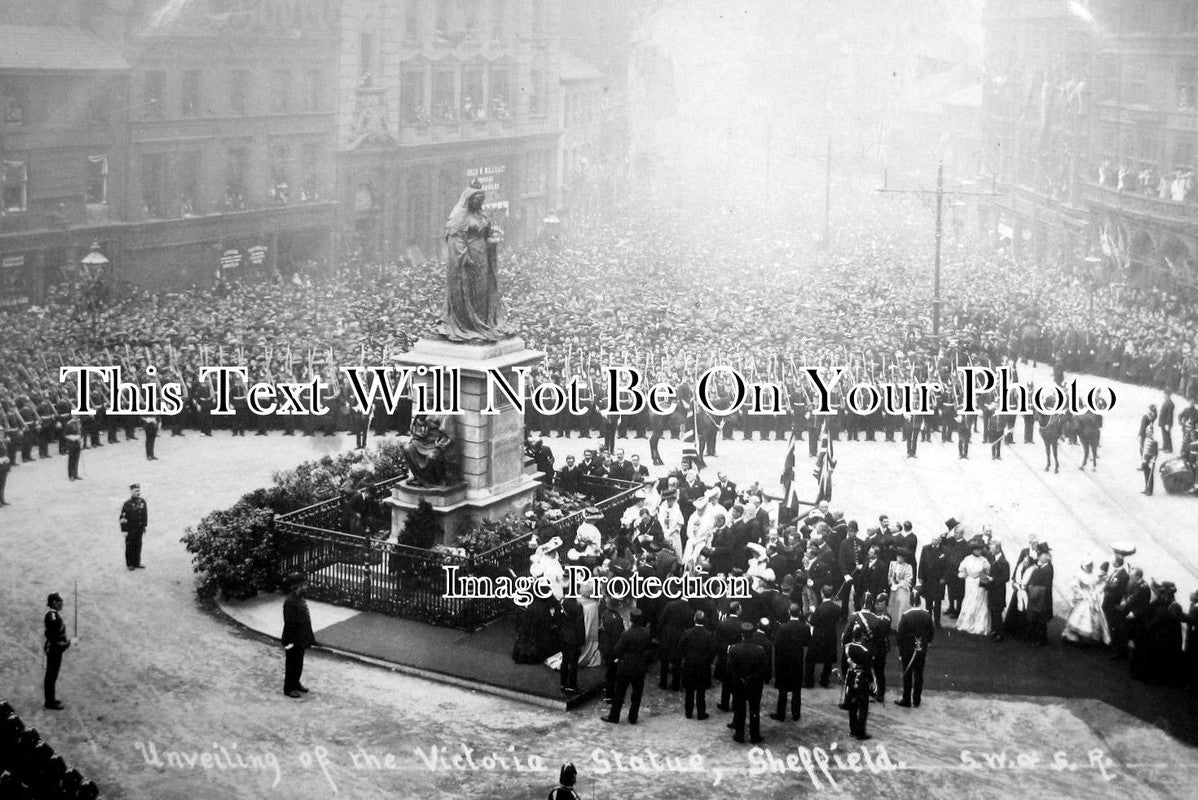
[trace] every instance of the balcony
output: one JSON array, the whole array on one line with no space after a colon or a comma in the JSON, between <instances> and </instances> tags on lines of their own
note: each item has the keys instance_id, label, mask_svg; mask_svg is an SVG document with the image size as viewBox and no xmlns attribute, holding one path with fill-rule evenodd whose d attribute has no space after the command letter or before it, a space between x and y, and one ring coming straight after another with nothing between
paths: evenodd
<instances>
[{"instance_id":1,"label":"balcony","mask_svg":"<svg viewBox=\"0 0 1198 800\"><path fill-rule=\"evenodd\" d=\"M1125 191L1121 192L1115 188L1101 185L1094 181L1087 179L1085 189L1085 200L1092 205L1117 211L1125 215L1137 216L1146 221L1167 222L1185 225L1198 225L1198 203L1161 199L1157 196Z\"/></svg>"},{"instance_id":2,"label":"balcony","mask_svg":"<svg viewBox=\"0 0 1198 800\"><path fill-rule=\"evenodd\" d=\"M471 141L510 137L517 134L516 120L508 119L465 120L419 123L407 122L401 127L399 140L402 145L413 146L465 141Z\"/></svg>"}]
</instances>

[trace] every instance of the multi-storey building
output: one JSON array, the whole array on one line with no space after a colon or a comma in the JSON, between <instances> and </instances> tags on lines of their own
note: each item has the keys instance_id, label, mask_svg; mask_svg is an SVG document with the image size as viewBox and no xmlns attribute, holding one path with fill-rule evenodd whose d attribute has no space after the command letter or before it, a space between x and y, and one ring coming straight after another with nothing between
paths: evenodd
<instances>
[{"instance_id":1,"label":"multi-storey building","mask_svg":"<svg viewBox=\"0 0 1198 800\"><path fill-rule=\"evenodd\" d=\"M24 304L42 297L46 288L68 277L97 238L105 250L112 247L112 220L121 218L120 202L127 180L123 147L122 107L126 105L129 64L121 53L121 25L101 24L109 14L121 17L128 2L58 3L9 0L0 4L0 305Z\"/></svg>"},{"instance_id":2,"label":"multi-storey building","mask_svg":"<svg viewBox=\"0 0 1198 800\"><path fill-rule=\"evenodd\" d=\"M1086 249L1088 219L1080 177L1086 159L1091 114L1089 77L1092 58L1092 31L1065 3L1042 0L991 0L986 7L986 75L983 87L983 133L980 157L999 194L984 209L983 225L1018 257L1057 261L1079 257Z\"/></svg>"},{"instance_id":3,"label":"multi-storey building","mask_svg":"<svg viewBox=\"0 0 1198 800\"><path fill-rule=\"evenodd\" d=\"M82 0L55 3L3 0L0 30L0 158L1 162L0 294L11 303L40 298L48 286L70 276L95 241L110 260L112 277L150 288L209 285L216 279L328 260L334 227L333 162L337 34L333 0L175 0L165 3L128 0Z\"/></svg>"},{"instance_id":4,"label":"multi-storey building","mask_svg":"<svg viewBox=\"0 0 1198 800\"><path fill-rule=\"evenodd\" d=\"M1198 250L1198 192L1194 186L1198 145L1198 4L1188 0L1156 0L1135 2L1091 1L1084 14L1095 34L1096 63L1092 81L1093 117L1090 154L1083 168L1084 199L1093 219L1091 245L1137 282L1198 288L1195 260Z\"/></svg>"},{"instance_id":5,"label":"multi-storey building","mask_svg":"<svg viewBox=\"0 0 1198 800\"><path fill-rule=\"evenodd\" d=\"M387 256L406 252L415 257L431 255L439 247L445 218L465 186L476 178L487 188L487 207L509 239L535 235L547 213L554 209L560 114L560 15L557 0L356 0L343 3L340 81L341 116L338 131L338 179L344 231L356 233L359 245Z\"/></svg>"},{"instance_id":6,"label":"multi-storey building","mask_svg":"<svg viewBox=\"0 0 1198 800\"><path fill-rule=\"evenodd\" d=\"M1021 0L987 5L987 79L984 98L988 160L1003 194L991 204L990 228L1000 240L1008 240L1017 255L1065 264L1096 258L1111 267L1115 277L1162 285L1198 285L1194 267L1198 244L1198 204L1193 177L1198 148L1198 5L1188 0L1080 0L1072 3Z\"/></svg>"},{"instance_id":7,"label":"multi-storey building","mask_svg":"<svg viewBox=\"0 0 1198 800\"><path fill-rule=\"evenodd\" d=\"M122 203L130 228L119 261L122 276L145 286L209 284L218 272L229 278L255 271L289 270L311 260L328 260L334 228L332 145L336 114L337 27L334 0L177 0L153 4L138 20L125 52L133 65L128 116L129 177Z\"/></svg>"}]
</instances>

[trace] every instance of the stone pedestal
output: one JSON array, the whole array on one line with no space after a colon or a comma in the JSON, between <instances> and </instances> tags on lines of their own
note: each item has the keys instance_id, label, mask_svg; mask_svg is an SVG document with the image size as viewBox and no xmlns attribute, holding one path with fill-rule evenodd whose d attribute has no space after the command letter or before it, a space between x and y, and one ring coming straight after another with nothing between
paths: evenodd
<instances>
[{"instance_id":1,"label":"stone pedestal","mask_svg":"<svg viewBox=\"0 0 1198 800\"><path fill-rule=\"evenodd\" d=\"M510 338L498 342L471 344L421 338L409 352L394 358L399 365L428 368L428 374L412 376L413 386L435 386L433 374L449 369L458 369L460 380L458 396L462 413L450 416L447 425L461 452L461 482L445 487L417 487L404 480L395 486L386 502L392 507L392 533L397 536L410 512L416 508L421 498L429 502L442 518L447 544L453 544L463 526L500 518L525 506L539 485L536 472L527 467L523 453L524 434L523 414L496 389L495 414L482 414L488 402L488 373L501 373L513 388L518 385L514 368L540 363L544 353L527 349L521 338ZM441 388L447 400L452 388L447 384Z\"/></svg>"}]
</instances>

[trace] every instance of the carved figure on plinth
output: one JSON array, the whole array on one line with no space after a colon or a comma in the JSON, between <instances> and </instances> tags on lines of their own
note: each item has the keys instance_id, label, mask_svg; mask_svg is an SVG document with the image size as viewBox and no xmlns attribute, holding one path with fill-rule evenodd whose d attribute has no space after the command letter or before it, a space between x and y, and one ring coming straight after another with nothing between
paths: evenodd
<instances>
[{"instance_id":1,"label":"carved figure on plinth","mask_svg":"<svg viewBox=\"0 0 1198 800\"><path fill-rule=\"evenodd\" d=\"M515 331L507 322L505 309L500 296L497 277L498 247L503 237L502 229L492 224L483 209L485 192L476 178L463 192L448 219L445 226L447 285L446 305L441 323L434 329L436 334L451 341L464 342L498 341L514 335Z\"/></svg>"},{"instance_id":2,"label":"carved figure on plinth","mask_svg":"<svg viewBox=\"0 0 1198 800\"><path fill-rule=\"evenodd\" d=\"M447 416L433 415L417 415L411 425L411 437L404 450L412 484L426 487L447 486L459 480L460 464L460 455L458 447L449 429L451 418Z\"/></svg>"}]
</instances>

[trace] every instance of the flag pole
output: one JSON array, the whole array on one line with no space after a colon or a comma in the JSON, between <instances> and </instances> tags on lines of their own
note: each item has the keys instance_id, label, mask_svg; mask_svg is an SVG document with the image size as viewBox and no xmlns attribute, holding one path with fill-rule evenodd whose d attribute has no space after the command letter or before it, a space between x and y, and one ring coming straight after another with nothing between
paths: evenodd
<instances>
[{"instance_id":1,"label":"flag pole","mask_svg":"<svg viewBox=\"0 0 1198 800\"><path fill-rule=\"evenodd\" d=\"M78 640L78 582L77 579L74 583L74 637Z\"/></svg>"}]
</instances>

